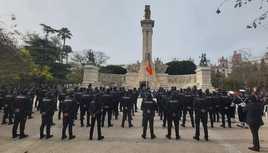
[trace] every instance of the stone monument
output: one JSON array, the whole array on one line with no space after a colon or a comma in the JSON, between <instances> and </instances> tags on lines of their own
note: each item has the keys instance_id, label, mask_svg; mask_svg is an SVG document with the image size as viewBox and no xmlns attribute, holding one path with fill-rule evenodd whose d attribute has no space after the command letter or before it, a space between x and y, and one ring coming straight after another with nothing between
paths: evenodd
<instances>
[{"instance_id":1,"label":"stone monument","mask_svg":"<svg viewBox=\"0 0 268 153\"><path fill-rule=\"evenodd\" d=\"M183 75L168 75L166 72L167 67L160 59L152 60L152 44L153 30L155 23L155 21L151 19L151 12L150 5L146 5L145 7L143 19L140 21L142 30L142 56L141 61L127 66L127 74L124 75L99 73L99 69L93 64L89 64L85 66L84 71L83 85L87 87L90 83L93 86L122 86L130 89L134 88L138 88L144 85L152 89L156 89L160 87L167 88L175 87L180 88L184 88L196 86L200 89L204 90L207 89L213 89L211 82L211 77L210 68L205 54L202 54L200 62L195 74ZM148 73L148 65L150 65L150 72L153 73Z\"/></svg>"}]
</instances>

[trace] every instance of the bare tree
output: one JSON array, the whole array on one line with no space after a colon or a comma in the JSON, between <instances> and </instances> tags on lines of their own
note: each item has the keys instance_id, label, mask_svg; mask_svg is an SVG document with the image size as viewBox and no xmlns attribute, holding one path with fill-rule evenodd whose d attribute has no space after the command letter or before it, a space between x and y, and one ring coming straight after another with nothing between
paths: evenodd
<instances>
[{"instance_id":1,"label":"bare tree","mask_svg":"<svg viewBox=\"0 0 268 153\"><path fill-rule=\"evenodd\" d=\"M88 49L84 50L82 52L78 52L74 53L73 57L71 58L72 60L73 61L82 65L88 64L97 65L95 66L100 66L106 63L109 58L104 52L99 51L95 51L92 49Z\"/></svg>"},{"instance_id":2,"label":"bare tree","mask_svg":"<svg viewBox=\"0 0 268 153\"><path fill-rule=\"evenodd\" d=\"M257 9L256 7L256 13L260 13L260 15L256 17L253 21L246 26L248 29L257 28L257 26L262 24L265 19L267 18L268 12L268 0L223 0L221 4L219 6L216 12L218 14L220 14L221 13L223 9L222 9L225 4L229 2L235 7L233 8L241 8L247 5L253 5L254 3L258 3L259 5Z\"/></svg>"}]
</instances>

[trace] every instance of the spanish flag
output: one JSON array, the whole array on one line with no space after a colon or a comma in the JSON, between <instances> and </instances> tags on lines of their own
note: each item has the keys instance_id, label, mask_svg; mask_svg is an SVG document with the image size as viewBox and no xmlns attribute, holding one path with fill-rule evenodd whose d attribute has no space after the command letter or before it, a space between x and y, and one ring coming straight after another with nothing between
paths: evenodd
<instances>
[{"instance_id":1,"label":"spanish flag","mask_svg":"<svg viewBox=\"0 0 268 153\"><path fill-rule=\"evenodd\" d=\"M151 76L154 74L153 67L152 69L151 57L150 59L151 56L149 52L146 57L147 61L146 66L145 68L148 75Z\"/></svg>"}]
</instances>

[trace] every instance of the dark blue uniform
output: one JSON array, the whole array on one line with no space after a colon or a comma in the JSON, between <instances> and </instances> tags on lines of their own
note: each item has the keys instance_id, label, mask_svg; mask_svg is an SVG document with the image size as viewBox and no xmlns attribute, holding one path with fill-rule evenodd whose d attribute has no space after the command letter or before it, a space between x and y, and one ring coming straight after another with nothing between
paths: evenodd
<instances>
[{"instance_id":1,"label":"dark blue uniform","mask_svg":"<svg viewBox=\"0 0 268 153\"><path fill-rule=\"evenodd\" d=\"M143 131L142 138L144 138L145 140L146 136L148 123L149 123L151 138L152 139L156 138L155 134L154 133L154 121L155 111L157 111L157 105L155 101L150 97L151 98L144 98L142 102L141 109L143 112L143 119L142 123L143 127Z\"/></svg>"}]
</instances>

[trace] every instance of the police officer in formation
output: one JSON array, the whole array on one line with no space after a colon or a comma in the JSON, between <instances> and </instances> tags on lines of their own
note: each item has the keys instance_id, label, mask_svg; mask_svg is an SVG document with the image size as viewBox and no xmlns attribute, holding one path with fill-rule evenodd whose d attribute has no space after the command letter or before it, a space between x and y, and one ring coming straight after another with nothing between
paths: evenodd
<instances>
[{"instance_id":1,"label":"police officer in formation","mask_svg":"<svg viewBox=\"0 0 268 153\"><path fill-rule=\"evenodd\" d=\"M128 124L129 128L133 127L131 120L132 120L132 115L131 117L132 113L131 115L132 112L133 104L130 91L129 92L125 92L121 99L120 100L120 104L122 108L123 115L122 119L121 126L123 129L125 125L125 121L128 120Z\"/></svg>"},{"instance_id":2,"label":"police officer in formation","mask_svg":"<svg viewBox=\"0 0 268 153\"><path fill-rule=\"evenodd\" d=\"M155 101L154 101L150 92L147 92L143 100L141 105L141 109L143 112L143 116L142 123L143 129L142 138L145 139L146 139L147 127L149 122L150 133L151 135L151 139L155 139L156 137L154 133L154 121L155 113L157 110L157 105Z\"/></svg>"},{"instance_id":3,"label":"police officer in formation","mask_svg":"<svg viewBox=\"0 0 268 153\"><path fill-rule=\"evenodd\" d=\"M194 105L195 111L195 122L196 126L195 131L195 136L193 138L199 141L200 133L200 122L202 123L204 131L204 137L207 142L208 140L208 128L207 124L208 120L208 109L209 103L206 102L206 98L203 92L200 90L197 97L196 96Z\"/></svg>"},{"instance_id":4,"label":"police officer in formation","mask_svg":"<svg viewBox=\"0 0 268 153\"><path fill-rule=\"evenodd\" d=\"M71 91L69 91L69 92L65 98L65 99L62 104L63 121L62 134L62 135L61 139L63 140L67 138L66 134L66 130L68 126L69 140L70 138L70 140L75 138L75 135L73 135L73 126L76 113L75 114L76 108L76 103L74 99L73 95Z\"/></svg>"},{"instance_id":5,"label":"police officer in formation","mask_svg":"<svg viewBox=\"0 0 268 153\"><path fill-rule=\"evenodd\" d=\"M193 112L194 114L193 101L194 99L189 90L188 88L187 91L185 93L183 101L184 105L183 106L183 112L182 110L183 117L181 126L184 127L185 127L185 125L187 113L189 113L191 122L191 125L194 129L195 125L194 122L194 118L193 114L194 116Z\"/></svg>"},{"instance_id":6,"label":"police officer in formation","mask_svg":"<svg viewBox=\"0 0 268 153\"><path fill-rule=\"evenodd\" d=\"M92 90L88 89L82 94L82 96L80 104L80 117L81 127L84 127L84 120L86 115L86 127L89 127L90 125L90 118L89 107L90 103L93 99L93 95Z\"/></svg>"},{"instance_id":7,"label":"police officer in formation","mask_svg":"<svg viewBox=\"0 0 268 153\"><path fill-rule=\"evenodd\" d=\"M14 124L12 130L12 137L15 138L19 136L20 139L28 137L29 136L24 133L26 121L27 119L27 115L31 110L28 109L29 104L28 103L29 101L25 95L27 94L23 91L19 91L19 94L15 97L14 104L14 113L15 111ZM17 132L18 126L20 133L18 134Z\"/></svg>"},{"instance_id":8,"label":"police officer in formation","mask_svg":"<svg viewBox=\"0 0 268 153\"><path fill-rule=\"evenodd\" d=\"M132 121L134 113L137 111L136 105L138 96L143 98L141 108L143 112L143 121L142 125L143 129L142 138L146 139L146 134L148 123L150 128L151 138L155 139L154 128L154 122L155 112L158 112L161 120L163 120L163 127L167 126L168 133L166 137L171 140L171 132L172 126L174 126L176 139L180 139L179 130L179 122L182 118L181 126L185 127L187 114L189 114L192 127L196 129L194 139L200 140L200 123L202 123L204 131L204 138L208 142L208 120L210 120L211 127L214 127L214 122L221 120L221 127L225 128L227 126L231 129L231 118L235 116L235 107L238 106L238 115L241 122L240 127L246 127L245 123L247 118L247 113L245 109L251 97L244 92L238 96L229 96L226 92L221 91L210 93L209 90L203 92L195 88L191 89L179 90L175 88L168 90L161 88L157 91L151 92L150 89L141 89L127 90L123 88L97 88L93 89L91 86L87 88L76 88L75 90L63 89L60 93L53 87L44 87L36 89L32 88L24 89L0 89L0 108L3 108L3 113L2 124L6 124L8 119L8 124L14 123L12 131L12 137L24 138L28 136L24 132L27 118L31 118L33 110L32 106L36 105L41 114L40 138L51 138L51 127L53 124L53 116L57 108L57 101L59 101L58 114L58 118L63 120L62 133L62 139L67 139L66 131L68 127L69 139L74 139L73 131L74 121L80 113L80 123L83 128L86 115L86 127L90 126L89 139L93 140L94 127L97 126L98 136L97 140L102 140L104 137L101 132L101 127L104 127L105 118L107 115L108 127L113 127L112 122L113 116L117 119L121 114L122 118L121 126L125 127L125 121L128 120L128 126L133 127ZM118 111L120 106L122 110L122 114ZM256 134L255 129L253 129L254 137ZM19 126L20 133L16 133ZM152 99L157 98L157 103Z\"/></svg>"},{"instance_id":9,"label":"police officer in formation","mask_svg":"<svg viewBox=\"0 0 268 153\"><path fill-rule=\"evenodd\" d=\"M169 96L169 99L167 103L167 110L166 114L168 127L168 134L165 136L169 139L171 139L171 133L172 123L174 123L176 139L180 139L179 130L179 121L181 113L182 107L180 100L181 100L177 92L175 91L176 89L173 92L172 90Z\"/></svg>"},{"instance_id":10,"label":"police officer in formation","mask_svg":"<svg viewBox=\"0 0 268 153\"><path fill-rule=\"evenodd\" d=\"M102 122L101 118L103 110L103 104L101 100L101 96L98 92L94 93L93 99L90 101L89 106L89 111L91 119L91 123L89 136L89 140L92 140L96 122L97 122L97 126L98 140L100 140L104 139L104 136L102 136L101 129L101 122Z\"/></svg>"},{"instance_id":11,"label":"police officer in formation","mask_svg":"<svg viewBox=\"0 0 268 153\"><path fill-rule=\"evenodd\" d=\"M2 124L6 124L7 123L6 121L8 118L8 125L9 125L13 124L14 110L14 100L15 98L12 92L12 90L8 90L5 96L4 93L2 97L3 99L4 115L3 114Z\"/></svg>"},{"instance_id":12,"label":"police officer in formation","mask_svg":"<svg viewBox=\"0 0 268 153\"><path fill-rule=\"evenodd\" d=\"M108 119L107 117L108 127L112 127L114 125L111 122L112 118L113 102L113 101L112 97L110 93L110 89L104 90L106 89L103 89L103 93L100 98L103 103L103 107L102 122L102 127L104 127L105 119L107 113Z\"/></svg>"},{"instance_id":13,"label":"police officer in formation","mask_svg":"<svg viewBox=\"0 0 268 153\"><path fill-rule=\"evenodd\" d=\"M243 128L247 128L246 123L246 113L245 108L248 102L249 98L249 96L244 92L246 91L241 91L241 95L237 96L237 98L236 102L238 106L238 115L240 123L241 124L236 125L239 127Z\"/></svg>"},{"instance_id":14,"label":"police officer in formation","mask_svg":"<svg viewBox=\"0 0 268 153\"><path fill-rule=\"evenodd\" d=\"M40 139L44 138L45 137L44 133L44 129L46 126L46 140L54 136L52 135L51 134L51 126L53 121L52 121L54 109L53 94L51 93L47 93L44 97L41 103L40 104L41 121L40 132Z\"/></svg>"}]
</instances>

